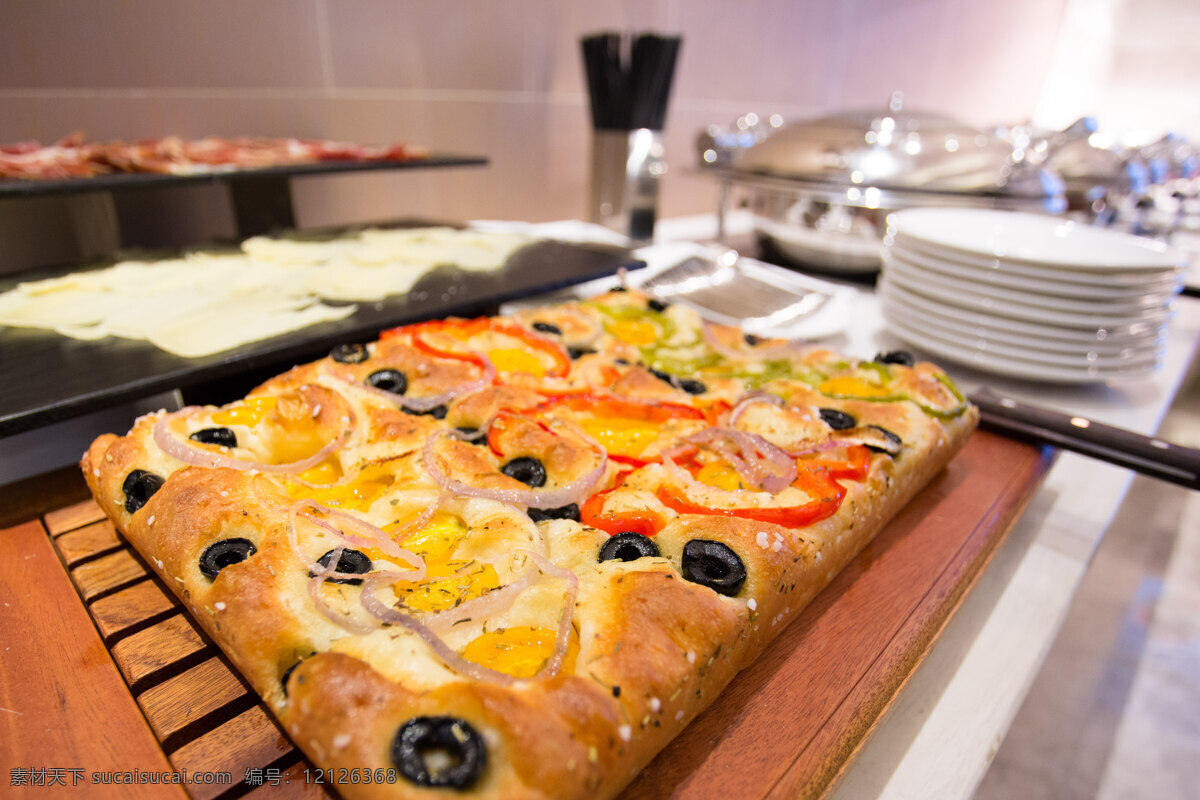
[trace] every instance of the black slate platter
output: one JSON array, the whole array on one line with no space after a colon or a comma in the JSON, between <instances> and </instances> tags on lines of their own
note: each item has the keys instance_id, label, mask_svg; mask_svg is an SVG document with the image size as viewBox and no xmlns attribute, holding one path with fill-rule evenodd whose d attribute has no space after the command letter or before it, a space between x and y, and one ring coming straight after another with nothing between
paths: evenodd
<instances>
[{"instance_id":1,"label":"black slate platter","mask_svg":"<svg viewBox=\"0 0 1200 800\"><path fill-rule=\"evenodd\" d=\"M171 389L184 389L265 370L281 372L296 364L324 356L335 344L372 341L385 327L458 314L478 313L480 308L615 274L619 268L636 269L646 266L625 249L541 240L514 253L503 268L491 273L468 272L445 266L423 276L410 293L374 303L360 303L356 312L343 320L325 323L210 356L188 359L169 354L145 342L109 337L94 341L79 341L47 331L0 326L0 437L45 425ZM3 292L19 281L69 272L71 268L10 276L0 287Z\"/></svg>"},{"instance_id":2,"label":"black slate platter","mask_svg":"<svg viewBox=\"0 0 1200 800\"><path fill-rule=\"evenodd\" d=\"M476 166L486 166L489 160L481 155L433 154L425 158L406 161L370 161L338 160L250 169L242 169L185 174L127 173L55 179L0 179L0 197L26 197L214 183L233 183L269 179L281 179L338 173Z\"/></svg>"}]
</instances>

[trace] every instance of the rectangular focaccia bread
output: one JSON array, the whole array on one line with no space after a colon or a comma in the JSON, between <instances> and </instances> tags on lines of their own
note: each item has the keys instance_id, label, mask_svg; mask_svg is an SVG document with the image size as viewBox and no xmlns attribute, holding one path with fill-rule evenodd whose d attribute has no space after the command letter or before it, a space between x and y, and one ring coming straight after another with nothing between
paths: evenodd
<instances>
[{"instance_id":1,"label":"rectangular focaccia bread","mask_svg":"<svg viewBox=\"0 0 1200 800\"><path fill-rule=\"evenodd\" d=\"M866 361L705 324L687 309L620 290L588 301L522 311L509 317L427 322L387 331L378 342L337 346L327 359L296 367L225 407L193 407L141 417L127 435L98 438L81 461L96 501L264 698L297 745L321 768L369 769L384 781L338 787L347 797L612 797L708 704L964 444L978 416L940 369L895 352Z\"/></svg>"}]
</instances>

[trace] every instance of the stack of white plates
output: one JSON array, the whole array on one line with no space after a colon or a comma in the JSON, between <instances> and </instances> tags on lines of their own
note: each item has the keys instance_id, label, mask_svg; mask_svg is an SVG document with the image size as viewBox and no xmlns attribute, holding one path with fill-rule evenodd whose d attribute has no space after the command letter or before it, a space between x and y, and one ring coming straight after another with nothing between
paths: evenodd
<instances>
[{"instance_id":1,"label":"stack of white plates","mask_svg":"<svg viewBox=\"0 0 1200 800\"><path fill-rule=\"evenodd\" d=\"M1158 242L1051 217L993 210L927 208L906 210L892 216L894 242L885 255L880 291L885 319L896 336L937 357L1006 376L1058 383L1086 383L1146 373L1160 365L1173 296L1181 289L1183 256Z\"/></svg>"}]
</instances>

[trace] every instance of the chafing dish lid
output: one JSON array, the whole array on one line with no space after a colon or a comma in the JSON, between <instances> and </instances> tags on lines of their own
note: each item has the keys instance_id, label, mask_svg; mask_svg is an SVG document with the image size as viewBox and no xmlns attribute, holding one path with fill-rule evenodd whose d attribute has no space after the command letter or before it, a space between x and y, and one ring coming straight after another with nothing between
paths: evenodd
<instances>
[{"instance_id":1,"label":"chafing dish lid","mask_svg":"<svg viewBox=\"0 0 1200 800\"><path fill-rule=\"evenodd\" d=\"M894 106L890 109L850 111L789 124L777 133L741 153L733 166L733 171L843 186L855 185L961 193L998 193L1043 196L1062 190L1055 180L1046 181L1036 168L1014 160L1012 146L987 133L944 115L902 110Z\"/></svg>"}]
</instances>

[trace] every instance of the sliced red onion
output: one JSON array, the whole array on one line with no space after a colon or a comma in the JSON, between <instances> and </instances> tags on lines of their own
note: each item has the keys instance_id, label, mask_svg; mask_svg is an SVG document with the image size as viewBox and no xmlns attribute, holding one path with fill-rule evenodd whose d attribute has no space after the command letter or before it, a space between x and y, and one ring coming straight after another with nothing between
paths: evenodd
<instances>
[{"instance_id":1,"label":"sliced red onion","mask_svg":"<svg viewBox=\"0 0 1200 800\"><path fill-rule=\"evenodd\" d=\"M720 428L712 427L686 437L684 441L707 446L719 453L734 466L740 475L756 488L776 494L795 481L797 474L795 461L787 453L760 436L733 428Z\"/></svg>"},{"instance_id":2,"label":"sliced red onion","mask_svg":"<svg viewBox=\"0 0 1200 800\"><path fill-rule=\"evenodd\" d=\"M844 442L834 439L827 439L820 442L791 449L785 451L790 457L797 458L804 456L828 451L843 446Z\"/></svg>"},{"instance_id":3,"label":"sliced red onion","mask_svg":"<svg viewBox=\"0 0 1200 800\"><path fill-rule=\"evenodd\" d=\"M309 515L305 517L313 524L352 544L377 548L389 556L401 559L411 565L413 569L401 572L391 571L387 574L397 575L396 580L420 581L426 577L426 568L424 560L410 551L398 546L388 533L366 521L352 515L325 507L311 500L301 500L290 507L288 512L287 533L289 544L299 559L314 575L321 574L325 577L354 579L362 576L335 572L336 561L331 562L332 567L324 567L303 555L298 545L295 521L299 512L307 507L333 517L341 519L368 532L368 538L353 535L324 520Z\"/></svg>"},{"instance_id":4,"label":"sliced red onion","mask_svg":"<svg viewBox=\"0 0 1200 800\"><path fill-rule=\"evenodd\" d=\"M384 622L402 626L422 639L449 668L472 679L506 686L514 683L517 679L505 673L493 670L465 659L447 645L443 640L427 627L408 614L381 600L377 595L377 588L385 579L375 575L366 576L360 597L360 601L368 613Z\"/></svg>"},{"instance_id":5,"label":"sliced red onion","mask_svg":"<svg viewBox=\"0 0 1200 800\"><path fill-rule=\"evenodd\" d=\"M575 602L579 584L578 576L571 570L553 564L549 559L535 552L517 550L531 556L541 572L549 577L564 579L567 583L567 589L564 596L564 604L556 634L556 644L552 655L535 676L540 679L553 678L560 670L564 663L568 648Z\"/></svg>"},{"instance_id":6,"label":"sliced red onion","mask_svg":"<svg viewBox=\"0 0 1200 800\"><path fill-rule=\"evenodd\" d=\"M169 422L177 416L203 411L200 407L191 406L164 417L156 423L153 432L154 441L164 453L187 464L208 468L228 468L245 471L251 470L272 473L293 473L302 472L322 462L345 443L347 437L344 431L335 439L310 456L302 460L283 464L269 464L242 460L226 456L193 446L175 437L168 428Z\"/></svg>"},{"instance_id":7,"label":"sliced red onion","mask_svg":"<svg viewBox=\"0 0 1200 800\"><path fill-rule=\"evenodd\" d=\"M438 612L425 621L431 631L445 632L463 621L480 617L491 617L502 613L510 607L519 594L534 583L534 576L526 571L521 577L510 583L467 601L456 607Z\"/></svg>"},{"instance_id":8,"label":"sliced red onion","mask_svg":"<svg viewBox=\"0 0 1200 800\"><path fill-rule=\"evenodd\" d=\"M327 603L321 591L321 587L328 576L319 573L309 580L307 586L309 595L318 611L330 621L351 633L360 634L370 633L378 628L378 624L371 624L358 621L347 615L340 614ZM340 558L340 547L338 554Z\"/></svg>"},{"instance_id":9,"label":"sliced red onion","mask_svg":"<svg viewBox=\"0 0 1200 800\"><path fill-rule=\"evenodd\" d=\"M790 359L798 354L803 345L799 342L791 342L766 348L756 348L751 351L732 348L722 343L717 336L713 324L705 320L702 324L702 334L707 345L716 353L728 359L737 361L750 359L777 360Z\"/></svg>"},{"instance_id":10,"label":"sliced red onion","mask_svg":"<svg viewBox=\"0 0 1200 800\"><path fill-rule=\"evenodd\" d=\"M782 407L786 405L784 399L778 396L761 390L756 390L745 395L737 402L731 411L727 424L731 428L736 427L736 423L749 407L758 404L769 404Z\"/></svg>"},{"instance_id":11,"label":"sliced red onion","mask_svg":"<svg viewBox=\"0 0 1200 800\"><path fill-rule=\"evenodd\" d=\"M455 495L494 500L504 503L542 509L557 508L580 501L603 475L607 464L607 454L599 444L589 439L600 457L597 466L572 483L558 489L542 490L488 489L468 485L450 476L440 467L434 450L438 442L447 437L448 431L441 431L429 437L423 449L422 457L425 468L433 480L444 490Z\"/></svg>"},{"instance_id":12,"label":"sliced red onion","mask_svg":"<svg viewBox=\"0 0 1200 800\"><path fill-rule=\"evenodd\" d=\"M331 372L326 374L348 385L366 393L371 394L410 410L420 412L425 412L446 404L457 397L470 394L492 385L497 375L497 371L492 361L482 354L474 353L483 361L484 371L480 377L460 384L440 394L423 397L411 397L387 391L379 388L358 383Z\"/></svg>"},{"instance_id":13,"label":"sliced red onion","mask_svg":"<svg viewBox=\"0 0 1200 800\"><path fill-rule=\"evenodd\" d=\"M742 490L729 491L705 485L696 480L685 470L676 465L672 459L664 456L662 463L671 480L681 489L686 497L694 503L699 502L694 499L693 493L703 493L709 496L704 500L706 504L713 495L729 503L731 508L746 507L746 492Z\"/></svg>"}]
</instances>

